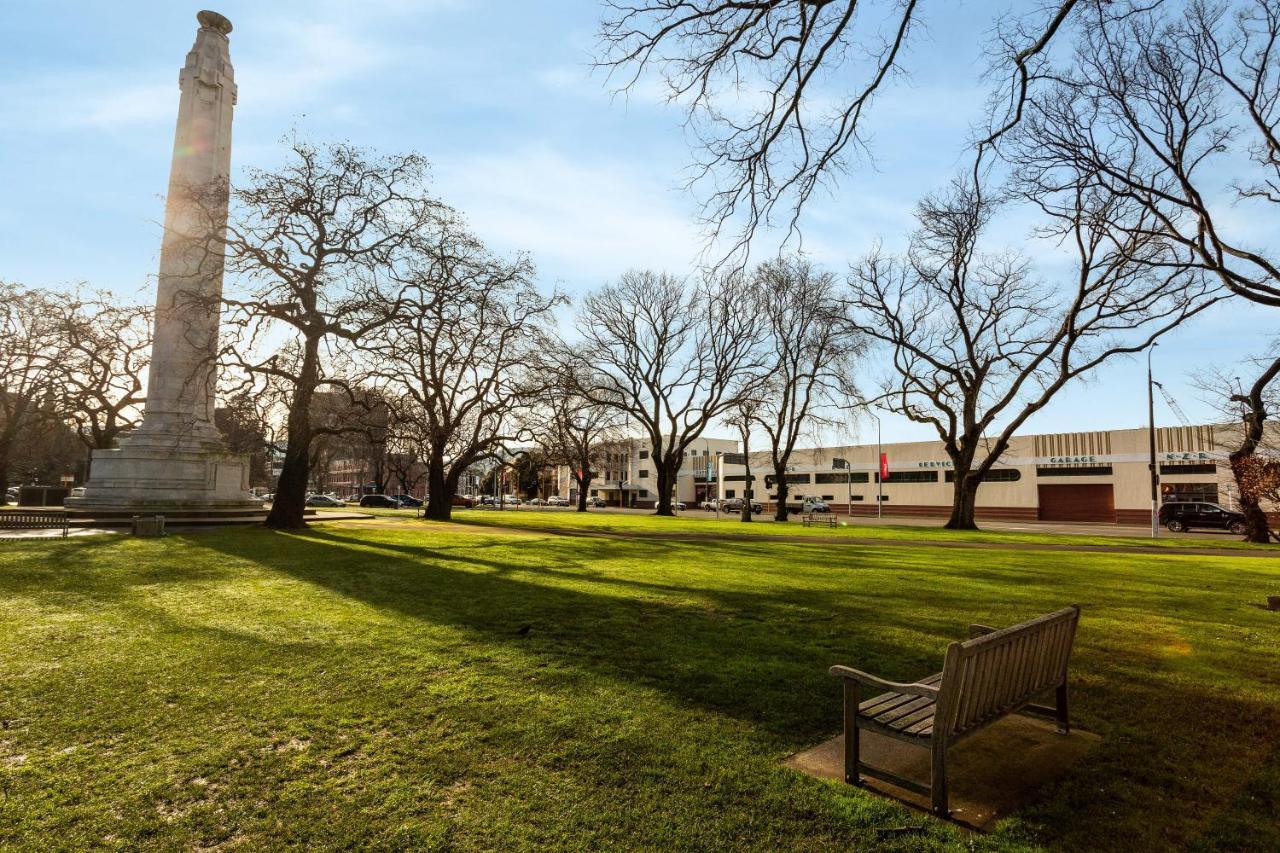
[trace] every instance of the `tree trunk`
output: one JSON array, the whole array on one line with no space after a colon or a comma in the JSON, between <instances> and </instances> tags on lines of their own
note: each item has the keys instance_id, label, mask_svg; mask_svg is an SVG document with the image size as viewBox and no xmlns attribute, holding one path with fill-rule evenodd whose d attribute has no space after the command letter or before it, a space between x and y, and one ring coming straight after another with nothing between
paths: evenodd
<instances>
[{"instance_id":1,"label":"tree trunk","mask_svg":"<svg viewBox=\"0 0 1280 853\"><path fill-rule=\"evenodd\" d=\"M967 468L962 472L957 466L955 473L952 513L944 528L959 530L978 530L975 520L976 500L976 494L980 480L970 474Z\"/></svg>"},{"instance_id":2,"label":"tree trunk","mask_svg":"<svg viewBox=\"0 0 1280 853\"><path fill-rule=\"evenodd\" d=\"M779 522L786 522L788 519L787 499L789 495L789 485L785 477L786 465L776 466L774 470L777 486L777 506L775 516L775 520Z\"/></svg>"},{"instance_id":3,"label":"tree trunk","mask_svg":"<svg viewBox=\"0 0 1280 853\"><path fill-rule=\"evenodd\" d=\"M658 495L656 511L655 515L664 516L674 516L672 494L672 489L677 476L668 462L665 458L657 467L657 481Z\"/></svg>"},{"instance_id":4,"label":"tree trunk","mask_svg":"<svg viewBox=\"0 0 1280 853\"><path fill-rule=\"evenodd\" d=\"M592 479L589 475L575 480L578 484L577 507L576 511L584 513L588 510L586 505L589 486Z\"/></svg>"},{"instance_id":5,"label":"tree trunk","mask_svg":"<svg viewBox=\"0 0 1280 853\"><path fill-rule=\"evenodd\" d=\"M310 431L295 430L291 416L285 457L271 510L265 522L266 526L277 529L298 529L306 527L305 508L309 463L308 454L305 448L296 449L304 440L300 437Z\"/></svg>"},{"instance_id":6,"label":"tree trunk","mask_svg":"<svg viewBox=\"0 0 1280 853\"><path fill-rule=\"evenodd\" d=\"M312 439L311 404L319 374L318 339L309 339L304 344L304 353L288 415L285 458L270 512L265 522L266 526L277 529L300 529L306 527L305 514L306 495L310 471L310 455Z\"/></svg>"},{"instance_id":7,"label":"tree trunk","mask_svg":"<svg viewBox=\"0 0 1280 853\"><path fill-rule=\"evenodd\" d=\"M432 448L431 455L428 465L427 482L428 499L424 508L424 517L431 520L444 521L451 521L453 491L456 486L456 477L452 486L445 470L443 449Z\"/></svg>"}]
</instances>

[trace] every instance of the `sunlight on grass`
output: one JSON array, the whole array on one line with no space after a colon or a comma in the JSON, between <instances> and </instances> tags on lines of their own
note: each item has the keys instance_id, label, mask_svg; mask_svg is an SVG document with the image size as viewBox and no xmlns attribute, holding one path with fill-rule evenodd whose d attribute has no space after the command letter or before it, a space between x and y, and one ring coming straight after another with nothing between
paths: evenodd
<instances>
[{"instance_id":1,"label":"sunlight on grass","mask_svg":"<svg viewBox=\"0 0 1280 853\"><path fill-rule=\"evenodd\" d=\"M878 826L922 825L907 848L1165 847L1264 848L1280 844L1274 806L1280 796L1280 619L1254 604L1280 587L1280 569L1257 559L860 546L835 549L811 542L716 542L467 533L419 522L387 529L329 525L301 534L229 529L148 541L115 536L67 542L7 542L0 553L0 675L5 686L0 737L0 846L64 846L459 847L841 848L871 846ZM1005 625L1074 601L1085 608L1072 675L1075 720L1105 739L1091 758L990 837L973 838L861 791L804 777L779 766L781 757L831 736L839 728L839 690L825 670L838 661L903 679L937 671L945 648L972 621ZM643 517L592 515L590 524L649 524Z\"/></svg>"}]
</instances>

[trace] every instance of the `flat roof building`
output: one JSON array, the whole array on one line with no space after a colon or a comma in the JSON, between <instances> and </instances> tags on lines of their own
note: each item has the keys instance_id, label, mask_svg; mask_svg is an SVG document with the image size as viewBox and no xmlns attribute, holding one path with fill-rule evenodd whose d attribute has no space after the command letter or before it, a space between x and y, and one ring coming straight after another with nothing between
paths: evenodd
<instances>
[{"instance_id":1,"label":"flat roof building","mask_svg":"<svg viewBox=\"0 0 1280 853\"><path fill-rule=\"evenodd\" d=\"M1128 524L1150 523L1149 430L1131 429L1016 436L977 491L977 519L1101 522ZM890 474L879 484L879 461L875 443L796 450L786 475L789 483L788 506L814 496L827 502L835 512L875 516L878 488L882 493L884 515L949 516L954 485L952 465L940 441L883 444ZM1161 427L1156 430L1156 455L1159 468L1161 501L1184 500L1217 502L1234 509L1237 498L1227 456L1239 443L1239 424ZM729 498L749 496L766 504L766 512L775 508L777 494L767 451L750 456L752 483L748 489L741 455L724 457L717 473L720 497Z\"/></svg>"}]
</instances>

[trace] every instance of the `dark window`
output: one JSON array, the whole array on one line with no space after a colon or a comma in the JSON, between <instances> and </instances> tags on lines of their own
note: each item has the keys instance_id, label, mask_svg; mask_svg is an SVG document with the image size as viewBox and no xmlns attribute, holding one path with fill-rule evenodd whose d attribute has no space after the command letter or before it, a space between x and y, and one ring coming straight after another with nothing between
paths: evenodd
<instances>
[{"instance_id":1,"label":"dark window","mask_svg":"<svg viewBox=\"0 0 1280 853\"><path fill-rule=\"evenodd\" d=\"M786 482L790 484L810 484L810 474L788 474L784 476ZM765 476L765 480L767 487L772 488L778 480L773 474Z\"/></svg>"},{"instance_id":2,"label":"dark window","mask_svg":"<svg viewBox=\"0 0 1280 853\"><path fill-rule=\"evenodd\" d=\"M746 462L746 458L744 454L726 453L723 456L724 463L728 465L744 465Z\"/></svg>"},{"instance_id":3,"label":"dark window","mask_svg":"<svg viewBox=\"0 0 1280 853\"><path fill-rule=\"evenodd\" d=\"M1098 465L1094 466L1077 466L1055 467L1037 466L1036 472L1038 477L1102 476L1112 475L1113 470L1111 465Z\"/></svg>"},{"instance_id":4,"label":"dark window","mask_svg":"<svg viewBox=\"0 0 1280 853\"><path fill-rule=\"evenodd\" d=\"M830 501L834 500L834 496L832 495L823 495L822 498L825 501Z\"/></svg>"},{"instance_id":5,"label":"dark window","mask_svg":"<svg viewBox=\"0 0 1280 853\"><path fill-rule=\"evenodd\" d=\"M916 471L903 471L891 472L888 478L884 479L886 483L938 483L938 471L934 470L922 470ZM877 481L879 481L879 472L876 472Z\"/></svg>"},{"instance_id":6,"label":"dark window","mask_svg":"<svg viewBox=\"0 0 1280 853\"><path fill-rule=\"evenodd\" d=\"M988 471L982 479L982 482L1012 482L1020 480L1021 476L1021 472L1017 469L993 469ZM955 478L955 473L952 469L945 471L945 482L950 483L954 482Z\"/></svg>"},{"instance_id":7,"label":"dark window","mask_svg":"<svg viewBox=\"0 0 1280 853\"><path fill-rule=\"evenodd\" d=\"M745 482L746 479L745 475L727 475L723 479L728 482ZM754 481L758 478L754 475L750 478Z\"/></svg>"},{"instance_id":8,"label":"dark window","mask_svg":"<svg viewBox=\"0 0 1280 853\"><path fill-rule=\"evenodd\" d=\"M1161 464L1159 469L1161 474L1217 474L1217 465L1213 463L1170 463L1168 464Z\"/></svg>"},{"instance_id":9,"label":"dark window","mask_svg":"<svg viewBox=\"0 0 1280 853\"><path fill-rule=\"evenodd\" d=\"M869 472L853 472L825 473L815 474L815 484L842 484L850 482L855 483L865 483L869 482Z\"/></svg>"},{"instance_id":10,"label":"dark window","mask_svg":"<svg viewBox=\"0 0 1280 853\"><path fill-rule=\"evenodd\" d=\"M640 450L638 455L639 459L649 459L649 450Z\"/></svg>"},{"instance_id":11,"label":"dark window","mask_svg":"<svg viewBox=\"0 0 1280 853\"><path fill-rule=\"evenodd\" d=\"M649 471L646 469L639 469L638 473L638 477L642 479L649 477Z\"/></svg>"},{"instance_id":12,"label":"dark window","mask_svg":"<svg viewBox=\"0 0 1280 853\"><path fill-rule=\"evenodd\" d=\"M863 501L864 497L861 495L852 495L850 497L852 501Z\"/></svg>"},{"instance_id":13,"label":"dark window","mask_svg":"<svg viewBox=\"0 0 1280 853\"><path fill-rule=\"evenodd\" d=\"M735 490L730 489L726 489L725 494L726 498L731 499L735 497Z\"/></svg>"},{"instance_id":14,"label":"dark window","mask_svg":"<svg viewBox=\"0 0 1280 853\"><path fill-rule=\"evenodd\" d=\"M1214 483L1164 483L1161 487L1163 501L1201 501L1212 503L1218 503L1218 485Z\"/></svg>"},{"instance_id":15,"label":"dark window","mask_svg":"<svg viewBox=\"0 0 1280 853\"><path fill-rule=\"evenodd\" d=\"M641 498L648 498L648 491L643 489L638 492L638 496Z\"/></svg>"}]
</instances>

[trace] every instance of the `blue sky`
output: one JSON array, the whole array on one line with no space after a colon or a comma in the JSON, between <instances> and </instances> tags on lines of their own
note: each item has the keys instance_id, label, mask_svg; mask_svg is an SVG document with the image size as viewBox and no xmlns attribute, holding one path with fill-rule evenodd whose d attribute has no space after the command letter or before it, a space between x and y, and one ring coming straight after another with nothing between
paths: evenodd
<instances>
[{"instance_id":1,"label":"blue sky","mask_svg":"<svg viewBox=\"0 0 1280 853\"><path fill-rule=\"evenodd\" d=\"M279 140L293 128L316 140L342 139L388 151L418 150L432 159L437 189L496 250L531 252L543 281L578 295L632 266L691 271L702 243L694 218L697 200L680 188L690 157L679 108L664 103L655 85L644 85L628 99L613 97L603 77L590 71L599 7L595 0L370 0L358 3L225 0L214 7L234 22L231 50L240 89L232 167L269 166L280 156ZM54 288L82 282L147 300L156 263L178 90L176 76L194 36L196 7L173 2L5 2L0 75L0 278ZM805 215L806 250L839 271L878 240L900 247L919 196L944 184L964 160L966 132L982 107L982 38L1004 3L958 2L932 13L908 57L912 78L894 84L871 112L873 161L859 163ZM1197 365L1234 363L1260 346L1277 325L1271 312L1234 305L1212 311L1167 340L1156 352L1159 376L1194 420L1215 418L1186 380ZM1145 424L1145 364L1115 361L1100 375L1065 392L1029 424L1028 431L1124 428ZM928 429L886 417L886 441L932 437ZM1016 222L1001 231L1015 245L1025 236ZM1171 424L1174 416L1159 402L1157 417Z\"/></svg>"}]
</instances>

